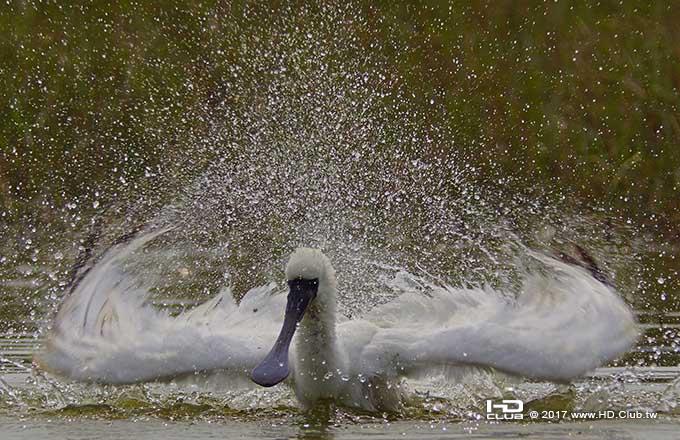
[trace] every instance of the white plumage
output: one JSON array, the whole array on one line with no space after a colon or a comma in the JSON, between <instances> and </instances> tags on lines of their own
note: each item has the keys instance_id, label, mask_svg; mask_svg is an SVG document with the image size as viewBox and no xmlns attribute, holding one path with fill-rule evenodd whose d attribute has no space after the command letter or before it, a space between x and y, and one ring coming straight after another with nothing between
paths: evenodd
<instances>
[{"instance_id":1,"label":"white plumage","mask_svg":"<svg viewBox=\"0 0 680 440\"><path fill-rule=\"evenodd\" d=\"M632 312L613 289L594 278L586 270L543 255L533 255L552 269L549 275L529 275L516 301L490 289L468 289L428 284L427 293L408 291L393 301L370 311L360 319L349 320L336 317L336 276L327 258L319 250L300 248L293 253L286 269L287 280L318 279L318 291L304 312L289 355L291 374L286 382L291 385L303 406L310 406L320 399L333 399L337 404L371 410L397 409L404 398L400 380L444 366L483 366L530 378L564 382L581 375L628 350L638 335ZM237 306L228 288L195 309L174 317L145 303L148 291L131 283L121 272L120 263L125 257L164 231L148 232L108 250L84 276L61 307L44 349L35 357L38 364L47 371L79 381L122 384L173 378L197 372L220 371L235 379L248 379L254 367L262 362L275 341L286 311L286 296L272 284L250 290Z\"/></svg>"}]
</instances>

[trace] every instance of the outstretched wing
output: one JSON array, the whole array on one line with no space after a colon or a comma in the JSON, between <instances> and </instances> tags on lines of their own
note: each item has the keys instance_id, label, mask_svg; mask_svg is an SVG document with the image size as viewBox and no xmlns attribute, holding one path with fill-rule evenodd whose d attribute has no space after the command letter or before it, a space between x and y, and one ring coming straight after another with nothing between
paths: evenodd
<instances>
[{"instance_id":1,"label":"outstretched wing","mask_svg":"<svg viewBox=\"0 0 680 440\"><path fill-rule=\"evenodd\" d=\"M274 341L281 324L285 302L285 295L276 295L274 284L250 290L237 307L229 289L224 290L211 300L175 318L147 303L148 291L133 278L123 272L121 264L126 257L166 230L152 232L144 231L127 241L119 242L110 248L88 268L83 268L75 286L60 308L46 344L36 356L36 361L39 366L56 374L80 381L120 384L172 378L203 371L224 370L235 376L247 377L254 366L264 357Z\"/></svg>"},{"instance_id":2,"label":"outstretched wing","mask_svg":"<svg viewBox=\"0 0 680 440\"><path fill-rule=\"evenodd\" d=\"M377 308L360 321L352 321L342 324L339 329L340 338L350 357L350 365L356 366L357 371L390 377L418 375L435 367L462 365L489 367L514 375L561 382L581 375L626 352L637 338L638 332L633 315L628 307L611 287L593 277L588 271L542 255L535 255L550 267L549 273L528 277L518 298L510 299L495 290L473 289L429 286L428 295L410 291L392 302Z\"/></svg>"}]
</instances>

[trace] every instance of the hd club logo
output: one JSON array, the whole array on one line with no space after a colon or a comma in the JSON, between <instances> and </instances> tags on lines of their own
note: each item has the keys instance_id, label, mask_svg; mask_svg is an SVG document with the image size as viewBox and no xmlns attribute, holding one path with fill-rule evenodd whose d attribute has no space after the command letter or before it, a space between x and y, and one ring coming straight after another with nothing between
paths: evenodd
<instances>
[{"instance_id":1,"label":"hd club logo","mask_svg":"<svg viewBox=\"0 0 680 440\"><path fill-rule=\"evenodd\" d=\"M493 400L486 400L486 416L487 420L522 420L524 416L523 413L523 401L519 400L505 399L495 404Z\"/></svg>"}]
</instances>

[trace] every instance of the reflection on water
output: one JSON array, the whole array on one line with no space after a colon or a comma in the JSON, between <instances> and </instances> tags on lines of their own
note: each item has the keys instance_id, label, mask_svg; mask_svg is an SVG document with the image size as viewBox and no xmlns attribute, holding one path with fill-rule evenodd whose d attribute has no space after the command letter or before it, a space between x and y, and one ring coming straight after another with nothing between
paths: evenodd
<instances>
[{"instance_id":1,"label":"reflection on water","mask_svg":"<svg viewBox=\"0 0 680 440\"><path fill-rule=\"evenodd\" d=\"M193 383L152 384L120 387L60 383L30 368L30 358L33 347L40 342L29 335L5 335L0 340L0 416L3 438L31 439L42 438L48 431L53 438L109 438L142 435L146 438L210 438L214 437L303 438L355 438L367 435L377 438L401 437L415 439L470 437L477 438L519 437L558 438L571 434L588 439L643 438L667 438L680 427L680 367L618 367L600 368L583 380L570 386L515 381L481 373L456 386L444 385L434 380L412 383L417 398L400 414L371 414L351 412L323 404L308 412L298 410L291 392L283 387L273 389L235 392L214 387L207 391ZM542 410L629 410L660 411L659 419L653 422L636 420L613 420L584 423L570 422L557 424L537 423L487 423L483 417L484 398L502 396L522 399L528 408Z\"/></svg>"},{"instance_id":2,"label":"reflection on water","mask_svg":"<svg viewBox=\"0 0 680 440\"><path fill-rule=\"evenodd\" d=\"M670 421L640 422L611 421L594 423L526 424L500 423L494 424L471 422L457 424L434 422L368 422L319 428L310 424L301 426L260 422L212 422L200 421L192 423L152 420L79 420L39 418L18 420L0 416L0 430L5 440L25 440L47 438L55 440L70 439L87 439L96 440L128 438L142 438L150 440L199 439L219 438L304 439L354 439L368 437L374 439L462 439L495 440L501 438L539 438L545 440L562 440L573 436L583 440L663 440L677 438L678 425Z\"/></svg>"}]
</instances>

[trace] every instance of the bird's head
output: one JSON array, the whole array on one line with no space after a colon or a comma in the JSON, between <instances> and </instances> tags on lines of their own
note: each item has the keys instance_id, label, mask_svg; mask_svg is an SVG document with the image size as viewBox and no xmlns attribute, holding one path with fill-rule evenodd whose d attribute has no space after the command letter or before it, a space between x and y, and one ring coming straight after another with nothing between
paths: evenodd
<instances>
[{"instance_id":1,"label":"bird's head","mask_svg":"<svg viewBox=\"0 0 680 440\"><path fill-rule=\"evenodd\" d=\"M319 249L309 248L297 248L291 255L285 270L286 277L289 287L306 286L312 288L316 285L316 291L314 294L314 304L323 303L334 301L335 289L335 272L329 260Z\"/></svg>"}]
</instances>

